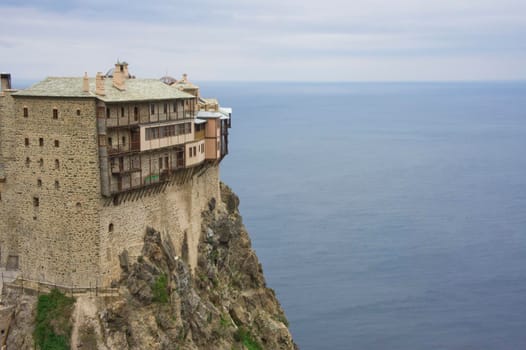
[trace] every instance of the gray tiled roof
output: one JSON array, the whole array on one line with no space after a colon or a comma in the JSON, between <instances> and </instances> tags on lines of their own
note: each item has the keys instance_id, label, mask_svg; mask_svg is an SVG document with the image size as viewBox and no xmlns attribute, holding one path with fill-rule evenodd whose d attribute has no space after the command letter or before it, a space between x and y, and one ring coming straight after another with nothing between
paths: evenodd
<instances>
[{"instance_id":1,"label":"gray tiled roof","mask_svg":"<svg viewBox=\"0 0 526 350\"><path fill-rule=\"evenodd\" d=\"M171 85L174 87L176 87L180 89L198 89L199 87L190 82L182 80L180 80Z\"/></svg>"},{"instance_id":2,"label":"gray tiled roof","mask_svg":"<svg viewBox=\"0 0 526 350\"><path fill-rule=\"evenodd\" d=\"M105 96L100 96L95 94L95 78L89 79L90 92L82 92L83 77L74 78L66 77L49 77L24 90L19 91L13 96L66 97L89 98L95 97L103 101L108 102L139 101L191 98L195 98L194 96L169 86L157 79L131 79L125 80L125 90L121 91L113 86L112 79L105 79Z\"/></svg>"}]
</instances>

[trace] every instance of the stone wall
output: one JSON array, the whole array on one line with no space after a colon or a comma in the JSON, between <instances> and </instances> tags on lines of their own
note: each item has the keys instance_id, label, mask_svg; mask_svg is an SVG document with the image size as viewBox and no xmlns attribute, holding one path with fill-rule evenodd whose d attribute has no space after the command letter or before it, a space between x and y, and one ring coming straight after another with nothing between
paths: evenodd
<instances>
[{"instance_id":1,"label":"stone wall","mask_svg":"<svg viewBox=\"0 0 526 350\"><path fill-rule=\"evenodd\" d=\"M18 267L22 278L43 282L74 287L107 286L120 276L119 254L126 249L133 260L140 254L146 227L152 227L170 237L175 244L178 254L185 256L192 267L197 266L197 247L201 230L201 214L213 197L219 202L219 165L213 165L197 173L183 184L171 184L144 196L132 196L135 200L127 200L114 204L101 194L99 157L95 99L64 99L4 96L0 98L0 117L2 136L0 143L1 156L4 161L6 180L2 185L2 194L0 202L0 267ZM23 115L27 107L27 118ZM54 108L58 112L54 119Z\"/></svg>"},{"instance_id":2,"label":"stone wall","mask_svg":"<svg viewBox=\"0 0 526 350\"><path fill-rule=\"evenodd\" d=\"M59 284L82 286L89 277L98 273L99 238L97 233L100 184L94 99L63 99L15 97L12 113L4 113L4 133L8 135L8 158L5 166L6 180L2 201L3 225L0 232L1 258L0 265L5 266L10 255L12 265L18 255L18 264L23 278ZM24 108L27 108L27 117L24 117ZM54 119L54 108L58 113Z\"/></svg>"},{"instance_id":3,"label":"stone wall","mask_svg":"<svg viewBox=\"0 0 526 350\"><path fill-rule=\"evenodd\" d=\"M183 254L183 247L186 235L187 254L189 263L194 269L197 264L197 247L201 230L201 213L208 205L211 199L220 200L219 185L219 166L215 165L200 174L195 175L186 183L182 185L175 184L167 186L163 192L151 195L147 195L135 200L124 201L117 205L105 206L101 201L100 214L100 224L99 228L101 235L100 253L101 263L101 279L98 283L105 286L120 277L119 255L126 249L131 260L135 260L139 255L142 248L147 227L151 227L164 234L169 236L176 246L178 256Z\"/></svg>"}]
</instances>

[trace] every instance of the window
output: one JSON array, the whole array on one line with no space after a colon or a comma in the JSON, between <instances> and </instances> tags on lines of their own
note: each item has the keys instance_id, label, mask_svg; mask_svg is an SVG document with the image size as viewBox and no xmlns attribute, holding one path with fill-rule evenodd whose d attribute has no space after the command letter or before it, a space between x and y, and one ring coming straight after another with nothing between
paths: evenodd
<instances>
[{"instance_id":1,"label":"window","mask_svg":"<svg viewBox=\"0 0 526 350\"><path fill-rule=\"evenodd\" d=\"M39 207L39 198L37 197L33 197L33 206L35 207Z\"/></svg>"},{"instance_id":2,"label":"window","mask_svg":"<svg viewBox=\"0 0 526 350\"><path fill-rule=\"evenodd\" d=\"M168 106L165 102L163 110L164 114L166 114L168 109Z\"/></svg>"},{"instance_id":3,"label":"window","mask_svg":"<svg viewBox=\"0 0 526 350\"><path fill-rule=\"evenodd\" d=\"M139 115L138 111L138 107L134 107L134 121L137 121L138 119L138 115Z\"/></svg>"},{"instance_id":4,"label":"window","mask_svg":"<svg viewBox=\"0 0 526 350\"><path fill-rule=\"evenodd\" d=\"M57 159L55 159L55 169L59 169L60 167L60 161Z\"/></svg>"},{"instance_id":5,"label":"window","mask_svg":"<svg viewBox=\"0 0 526 350\"><path fill-rule=\"evenodd\" d=\"M58 119L58 110L57 108L53 108L53 119Z\"/></svg>"},{"instance_id":6,"label":"window","mask_svg":"<svg viewBox=\"0 0 526 350\"><path fill-rule=\"evenodd\" d=\"M77 109L76 114L78 116L82 115L81 114L81 110L79 109Z\"/></svg>"},{"instance_id":7,"label":"window","mask_svg":"<svg viewBox=\"0 0 526 350\"><path fill-rule=\"evenodd\" d=\"M163 167L163 159L161 156L159 159L159 169L162 169Z\"/></svg>"},{"instance_id":8,"label":"window","mask_svg":"<svg viewBox=\"0 0 526 350\"><path fill-rule=\"evenodd\" d=\"M110 137L108 137L108 144L111 148L112 144L112 138Z\"/></svg>"},{"instance_id":9,"label":"window","mask_svg":"<svg viewBox=\"0 0 526 350\"><path fill-rule=\"evenodd\" d=\"M23 107L23 115L24 117L28 117L28 109L27 107Z\"/></svg>"},{"instance_id":10,"label":"window","mask_svg":"<svg viewBox=\"0 0 526 350\"><path fill-rule=\"evenodd\" d=\"M106 111L106 117L109 118L111 117L111 113L109 108L107 108Z\"/></svg>"},{"instance_id":11,"label":"window","mask_svg":"<svg viewBox=\"0 0 526 350\"><path fill-rule=\"evenodd\" d=\"M177 127L178 127L177 134L179 135L183 135L185 132L185 125L183 124L178 124Z\"/></svg>"},{"instance_id":12,"label":"window","mask_svg":"<svg viewBox=\"0 0 526 350\"><path fill-rule=\"evenodd\" d=\"M165 158L165 168L169 168L169 158L167 155Z\"/></svg>"},{"instance_id":13,"label":"window","mask_svg":"<svg viewBox=\"0 0 526 350\"><path fill-rule=\"evenodd\" d=\"M40 147L44 146L44 142L43 138L39 138L39 146L42 146Z\"/></svg>"},{"instance_id":14,"label":"window","mask_svg":"<svg viewBox=\"0 0 526 350\"><path fill-rule=\"evenodd\" d=\"M121 107L121 117L124 117L125 115L125 111L124 107Z\"/></svg>"},{"instance_id":15,"label":"window","mask_svg":"<svg viewBox=\"0 0 526 350\"><path fill-rule=\"evenodd\" d=\"M42 167L43 167L44 163L44 161L41 157L39 160L39 166Z\"/></svg>"},{"instance_id":16,"label":"window","mask_svg":"<svg viewBox=\"0 0 526 350\"><path fill-rule=\"evenodd\" d=\"M55 140L54 142L54 146L57 147L59 147L59 140Z\"/></svg>"},{"instance_id":17,"label":"window","mask_svg":"<svg viewBox=\"0 0 526 350\"><path fill-rule=\"evenodd\" d=\"M177 103L173 103L173 112L177 112Z\"/></svg>"},{"instance_id":18,"label":"window","mask_svg":"<svg viewBox=\"0 0 526 350\"><path fill-rule=\"evenodd\" d=\"M111 232L115 231L114 230L114 224L112 223L110 223L108 227L108 231Z\"/></svg>"},{"instance_id":19,"label":"window","mask_svg":"<svg viewBox=\"0 0 526 350\"><path fill-rule=\"evenodd\" d=\"M57 180L56 179L54 185L55 183L55 189L59 189L60 187L59 181Z\"/></svg>"},{"instance_id":20,"label":"window","mask_svg":"<svg viewBox=\"0 0 526 350\"><path fill-rule=\"evenodd\" d=\"M41 179L37 179L37 185L38 187L42 187L42 180Z\"/></svg>"},{"instance_id":21,"label":"window","mask_svg":"<svg viewBox=\"0 0 526 350\"><path fill-rule=\"evenodd\" d=\"M159 137L159 127L153 127L155 128L150 128L146 129L146 140L158 139Z\"/></svg>"},{"instance_id":22,"label":"window","mask_svg":"<svg viewBox=\"0 0 526 350\"><path fill-rule=\"evenodd\" d=\"M196 146L193 147L193 153L195 157L197 154L196 150Z\"/></svg>"},{"instance_id":23,"label":"window","mask_svg":"<svg viewBox=\"0 0 526 350\"><path fill-rule=\"evenodd\" d=\"M122 145L125 146L126 144L126 137L124 136L122 136Z\"/></svg>"},{"instance_id":24,"label":"window","mask_svg":"<svg viewBox=\"0 0 526 350\"><path fill-rule=\"evenodd\" d=\"M27 157L25 163L26 167L29 167L31 162L29 157Z\"/></svg>"},{"instance_id":25,"label":"window","mask_svg":"<svg viewBox=\"0 0 526 350\"><path fill-rule=\"evenodd\" d=\"M29 146L29 138L25 138L25 142L24 140L25 146Z\"/></svg>"},{"instance_id":26,"label":"window","mask_svg":"<svg viewBox=\"0 0 526 350\"><path fill-rule=\"evenodd\" d=\"M152 104L150 106L150 111L151 115L155 114L155 106L156 105Z\"/></svg>"}]
</instances>

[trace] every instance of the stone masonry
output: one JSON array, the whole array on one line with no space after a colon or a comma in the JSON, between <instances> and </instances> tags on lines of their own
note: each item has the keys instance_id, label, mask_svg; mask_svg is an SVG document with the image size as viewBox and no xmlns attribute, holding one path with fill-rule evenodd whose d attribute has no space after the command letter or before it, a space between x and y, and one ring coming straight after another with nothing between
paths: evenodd
<instances>
[{"instance_id":1,"label":"stone masonry","mask_svg":"<svg viewBox=\"0 0 526 350\"><path fill-rule=\"evenodd\" d=\"M208 161L200 165L199 171L191 171L184 180L151 185L146 189L134 189L123 195L102 195L101 176L100 129L97 124L97 109L101 105L96 96L84 98L52 96L18 96L13 90L0 91L0 267L19 271L19 276L25 279L69 287L109 286L120 276L119 255L126 251L130 259L139 256L147 226L170 236L182 255L185 248L189 264L194 268L197 264L197 248L201 226L201 213L209 204L212 199L219 200L219 161Z\"/></svg>"}]
</instances>

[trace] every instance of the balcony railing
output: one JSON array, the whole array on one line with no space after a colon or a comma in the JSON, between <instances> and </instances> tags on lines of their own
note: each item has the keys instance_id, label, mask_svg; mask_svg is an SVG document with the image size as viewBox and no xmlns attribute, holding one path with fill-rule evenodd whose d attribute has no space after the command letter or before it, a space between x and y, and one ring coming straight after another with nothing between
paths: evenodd
<instances>
[{"instance_id":1,"label":"balcony railing","mask_svg":"<svg viewBox=\"0 0 526 350\"><path fill-rule=\"evenodd\" d=\"M126 174L134 172L138 172L142 170L141 169L140 167L121 166L120 166L116 164L112 166L112 174Z\"/></svg>"},{"instance_id":2,"label":"balcony railing","mask_svg":"<svg viewBox=\"0 0 526 350\"><path fill-rule=\"evenodd\" d=\"M114 154L132 152L140 151L140 143L139 141L135 142L135 141L129 144L113 146L108 146L108 153L110 154Z\"/></svg>"}]
</instances>

